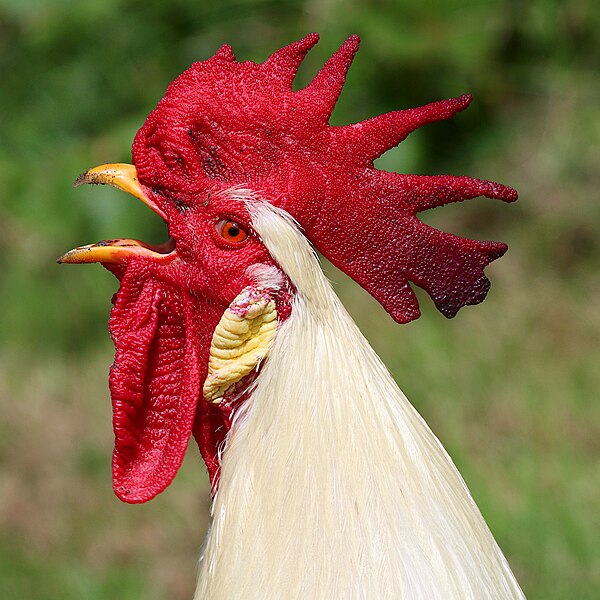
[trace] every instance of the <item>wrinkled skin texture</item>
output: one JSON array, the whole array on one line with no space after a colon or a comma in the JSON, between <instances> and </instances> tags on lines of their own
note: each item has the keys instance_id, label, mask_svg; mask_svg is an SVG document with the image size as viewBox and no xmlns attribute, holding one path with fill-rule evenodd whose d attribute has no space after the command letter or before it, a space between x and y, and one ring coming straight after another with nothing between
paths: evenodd
<instances>
[{"instance_id":1,"label":"wrinkled skin texture","mask_svg":"<svg viewBox=\"0 0 600 600\"><path fill-rule=\"evenodd\" d=\"M467 177L406 175L381 171L373 167L373 161L424 124L451 117L468 106L472 98L466 95L413 109L392 112L355 124L333 128L328 122L359 44L357 35L350 37L325 65L310 85L300 91L292 91L293 78L306 53L319 39L315 33L278 51L263 63L236 62L230 47L224 46L212 59L194 64L170 85L166 94L135 137L132 152L141 182L179 205L195 205L211 187L241 184L288 211L302 226L308 238L332 262L370 292L398 322L404 323L419 317L418 302L408 282L413 282L427 291L443 314L452 318L463 305L481 302L490 287L483 268L506 251L506 244L465 239L431 228L414 216L421 211L479 196L512 201L518 196L514 190L503 185Z\"/></svg>"},{"instance_id":2,"label":"wrinkled skin texture","mask_svg":"<svg viewBox=\"0 0 600 600\"><path fill-rule=\"evenodd\" d=\"M208 205L188 210L184 220L174 207L165 206L171 235L175 241L177 257L165 265L140 258L134 259L125 268L106 265L120 278L121 283L111 314L109 326L116 348L116 357L110 373L110 387L113 400L115 443L113 458L113 473L115 493L126 502L143 502L153 497L168 486L181 464L191 432L194 431L213 481L218 473L217 450L228 429L229 407L219 408L201 399L197 408L202 384L206 377L212 334L223 312L243 288L253 282L246 275L246 268L256 264L273 265L272 259L258 239L252 233L242 245L231 245L220 237L214 225L224 216L231 216L241 223L249 223L248 216L240 203L213 195Z\"/></svg>"},{"instance_id":3,"label":"wrinkled skin texture","mask_svg":"<svg viewBox=\"0 0 600 600\"><path fill-rule=\"evenodd\" d=\"M292 83L302 59L319 38L315 33L274 53L264 63L238 62L229 46L223 46L212 58L194 64L170 85L165 95L137 133L132 150L135 178L128 182L137 195L166 220L175 250L134 254L106 265L122 282L111 313L110 328L117 349L110 377L116 442L113 458L113 481L117 496L128 502L144 502L164 490L176 474L193 431L215 486L218 479L218 450L225 440L233 409L229 402L216 407L200 396L206 375L212 334L225 309L245 286L254 284L246 270L256 264L273 265L273 261L255 234L243 204L229 198L226 192L237 185L291 213L318 250L372 294L398 323L410 322L421 314L410 282L425 289L443 314L452 318L463 305L481 303L490 286L483 269L506 251L506 244L464 239L432 228L418 219L416 213L452 202L483 196L512 202L517 196L513 188L469 177L408 175L379 171L372 162L424 124L451 117L466 108L472 99L467 95L412 109L392 112L354 124L333 128L328 122L359 44L357 35L349 38L304 90L292 91ZM215 222L227 217L244 224L250 235L242 245L228 244L216 233ZM289 297L275 297L280 320L289 308ZM84 176L77 181L115 184L113 180ZM65 262L87 262L79 258Z\"/></svg>"}]
</instances>

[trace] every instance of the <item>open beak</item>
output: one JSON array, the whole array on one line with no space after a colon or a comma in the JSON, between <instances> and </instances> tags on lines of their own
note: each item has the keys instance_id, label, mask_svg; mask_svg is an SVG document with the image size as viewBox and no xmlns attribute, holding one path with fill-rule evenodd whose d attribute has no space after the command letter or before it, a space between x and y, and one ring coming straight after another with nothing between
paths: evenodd
<instances>
[{"instance_id":1,"label":"open beak","mask_svg":"<svg viewBox=\"0 0 600 600\"><path fill-rule=\"evenodd\" d=\"M60 264L65 263L76 264L97 262L102 263L124 263L135 257L145 256L161 262L172 260L175 247L172 239L160 245L152 245L138 240L128 239L112 239L75 248L62 256L56 261ZM139 199L143 202L166 221L166 215L144 191L137 177L136 167L130 164L118 163L102 165L89 170L78 177L73 184L75 187L85 184L111 185L128 193Z\"/></svg>"}]
</instances>

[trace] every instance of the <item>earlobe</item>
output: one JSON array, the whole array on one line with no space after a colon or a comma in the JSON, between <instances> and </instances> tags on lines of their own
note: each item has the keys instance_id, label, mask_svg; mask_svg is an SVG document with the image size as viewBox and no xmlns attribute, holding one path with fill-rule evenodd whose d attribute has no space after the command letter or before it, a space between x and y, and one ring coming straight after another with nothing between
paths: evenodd
<instances>
[{"instance_id":1,"label":"earlobe","mask_svg":"<svg viewBox=\"0 0 600 600\"><path fill-rule=\"evenodd\" d=\"M265 289L253 286L248 286L242 290L227 309L215 329L211 343L208 374L203 387L203 395L205 399L216 404L221 402L224 395L246 376L250 374L267 355L274 339L277 327L277 312L275 302L270 293Z\"/></svg>"}]
</instances>

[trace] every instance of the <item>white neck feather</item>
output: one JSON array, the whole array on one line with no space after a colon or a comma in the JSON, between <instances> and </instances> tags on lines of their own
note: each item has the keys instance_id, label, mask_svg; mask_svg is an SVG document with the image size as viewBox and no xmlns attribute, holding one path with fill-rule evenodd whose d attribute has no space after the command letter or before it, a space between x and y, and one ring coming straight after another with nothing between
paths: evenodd
<instances>
[{"instance_id":1,"label":"white neck feather","mask_svg":"<svg viewBox=\"0 0 600 600\"><path fill-rule=\"evenodd\" d=\"M213 519L201 560L196 600L263 599L385 599L496 600L524 598L515 578L450 458L432 432L401 392L387 370L344 309L321 270L313 251L288 214L260 201L249 205L255 230L296 288L291 315L280 327L251 397L237 414L223 454L219 490L213 502Z\"/></svg>"}]
</instances>

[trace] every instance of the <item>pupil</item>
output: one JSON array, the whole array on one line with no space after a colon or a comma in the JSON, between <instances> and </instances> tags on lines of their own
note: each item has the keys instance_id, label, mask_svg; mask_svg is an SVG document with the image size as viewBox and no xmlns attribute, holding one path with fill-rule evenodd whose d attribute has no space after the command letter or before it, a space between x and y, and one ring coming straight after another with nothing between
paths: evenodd
<instances>
[{"instance_id":1,"label":"pupil","mask_svg":"<svg viewBox=\"0 0 600 600\"><path fill-rule=\"evenodd\" d=\"M228 230L228 232L229 236L233 237L237 237L240 231L237 225L231 225Z\"/></svg>"}]
</instances>

